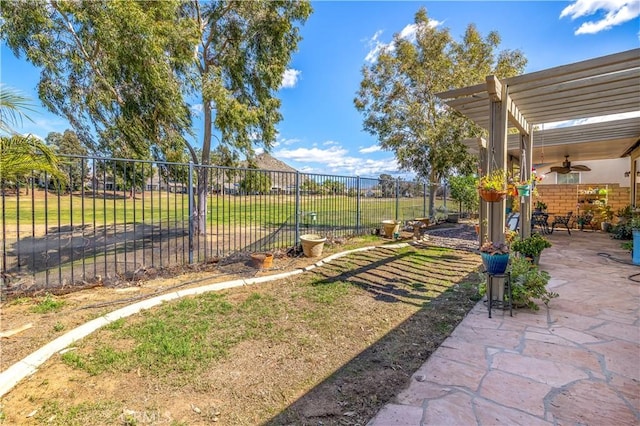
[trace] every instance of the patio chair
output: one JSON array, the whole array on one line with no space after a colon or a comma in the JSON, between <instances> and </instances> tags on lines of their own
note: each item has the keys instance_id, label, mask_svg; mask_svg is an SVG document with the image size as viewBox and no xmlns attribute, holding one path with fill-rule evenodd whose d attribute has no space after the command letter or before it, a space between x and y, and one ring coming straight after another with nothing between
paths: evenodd
<instances>
[{"instance_id":1,"label":"patio chair","mask_svg":"<svg viewBox=\"0 0 640 426\"><path fill-rule=\"evenodd\" d=\"M532 216L531 223L532 231L536 226L540 228L540 233L545 234L550 233L549 228L548 219L549 215L545 213L533 213Z\"/></svg>"},{"instance_id":2,"label":"patio chair","mask_svg":"<svg viewBox=\"0 0 640 426\"><path fill-rule=\"evenodd\" d=\"M551 225L551 229L550 233L553 233L554 230L556 225L563 225L565 226L567 230L569 235L571 235L569 223L572 217L573 213L572 211L569 211L566 215L562 216L555 216L553 221Z\"/></svg>"}]
</instances>

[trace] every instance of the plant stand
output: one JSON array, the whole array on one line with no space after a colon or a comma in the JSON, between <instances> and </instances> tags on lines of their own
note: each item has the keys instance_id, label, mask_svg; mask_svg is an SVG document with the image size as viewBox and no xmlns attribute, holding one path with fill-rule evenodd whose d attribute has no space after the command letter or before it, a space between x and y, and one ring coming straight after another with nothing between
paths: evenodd
<instances>
[{"instance_id":1,"label":"plant stand","mask_svg":"<svg viewBox=\"0 0 640 426\"><path fill-rule=\"evenodd\" d=\"M487 293L488 315L491 319L493 304L497 308L501 308L505 311L509 307L510 316L513 316L512 312L513 306L513 300L511 282L511 276L510 272L500 274L496 274L486 273L487 277ZM503 300L493 300L493 291L494 279L504 279L504 285ZM505 302L504 297L508 296L508 301Z\"/></svg>"}]
</instances>

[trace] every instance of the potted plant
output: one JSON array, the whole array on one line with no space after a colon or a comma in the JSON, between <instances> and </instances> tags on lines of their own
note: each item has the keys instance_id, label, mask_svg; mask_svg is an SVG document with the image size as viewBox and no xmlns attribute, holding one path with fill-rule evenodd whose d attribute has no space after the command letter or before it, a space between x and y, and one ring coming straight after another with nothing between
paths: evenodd
<instances>
[{"instance_id":1,"label":"potted plant","mask_svg":"<svg viewBox=\"0 0 640 426\"><path fill-rule=\"evenodd\" d=\"M512 243L512 247L514 251L520 254L524 257L531 260L529 261L537 266L541 253L544 249L553 246L546 238L539 234L532 234L531 236L526 238L517 240Z\"/></svg>"},{"instance_id":2,"label":"potted plant","mask_svg":"<svg viewBox=\"0 0 640 426\"><path fill-rule=\"evenodd\" d=\"M538 266L532 264L523 257L517 257L512 259L510 267L512 289L513 305L517 307L527 307L533 310L538 310L539 306L535 302L535 300L542 300L544 304L548 306L549 301L553 298L558 297L557 293L548 291L546 287L550 279L550 275L545 271L541 270Z\"/></svg>"},{"instance_id":3,"label":"potted plant","mask_svg":"<svg viewBox=\"0 0 640 426\"><path fill-rule=\"evenodd\" d=\"M536 203L535 207L535 211L540 212L546 211L547 207L547 204L540 200L539 199Z\"/></svg>"},{"instance_id":4,"label":"potted plant","mask_svg":"<svg viewBox=\"0 0 640 426\"><path fill-rule=\"evenodd\" d=\"M480 251L486 272L493 275L499 274L503 274L506 270L509 260L509 246L505 243L501 243L488 241L480 247Z\"/></svg>"},{"instance_id":5,"label":"potted plant","mask_svg":"<svg viewBox=\"0 0 640 426\"><path fill-rule=\"evenodd\" d=\"M501 201L506 196L507 190L507 175L505 169L495 169L485 175L480 177L478 184L478 191L481 198L488 202L494 202Z\"/></svg>"},{"instance_id":6,"label":"potted plant","mask_svg":"<svg viewBox=\"0 0 640 426\"><path fill-rule=\"evenodd\" d=\"M611 206L607 204L603 204L598 207L598 213L601 220L601 227L602 231L608 232L611 230L614 214L613 210Z\"/></svg>"}]
</instances>

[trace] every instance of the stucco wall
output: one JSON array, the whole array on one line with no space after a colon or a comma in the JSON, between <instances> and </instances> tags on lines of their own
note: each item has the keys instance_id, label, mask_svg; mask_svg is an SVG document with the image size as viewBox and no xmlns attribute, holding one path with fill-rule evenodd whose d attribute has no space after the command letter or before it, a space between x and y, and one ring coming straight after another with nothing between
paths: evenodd
<instances>
[{"instance_id":1,"label":"stucco wall","mask_svg":"<svg viewBox=\"0 0 640 426\"><path fill-rule=\"evenodd\" d=\"M629 177L625 177L625 172L630 171L630 157L613 159L589 161L580 161L572 160L572 164L576 165L578 164L588 166L592 170L588 172L580 172L580 184L599 184L603 182L608 182L613 184L617 184L622 187L629 187L630 184ZM556 184L557 180L557 173L547 173L540 186L551 185ZM544 173L550 169L546 166L540 168L539 173ZM553 166L562 166L560 163Z\"/></svg>"}]
</instances>

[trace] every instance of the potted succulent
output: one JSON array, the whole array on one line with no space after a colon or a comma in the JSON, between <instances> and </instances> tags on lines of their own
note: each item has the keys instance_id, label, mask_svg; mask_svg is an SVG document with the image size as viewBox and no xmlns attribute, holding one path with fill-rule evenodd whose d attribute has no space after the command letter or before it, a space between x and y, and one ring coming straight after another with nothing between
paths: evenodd
<instances>
[{"instance_id":1,"label":"potted succulent","mask_svg":"<svg viewBox=\"0 0 640 426\"><path fill-rule=\"evenodd\" d=\"M546 211L547 207L547 204L540 200L539 199L536 203L535 207L535 211L540 212Z\"/></svg>"},{"instance_id":2,"label":"potted succulent","mask_svg":"<svg viewBox=\"0 0 640 426\"><path fill-rule=\"evenodd\" d=\"M480 251L486 272L493 275L499 274L503 274L506 270L509 260L509 246L505 243L501 243L488 241L480 247Z\"/></svg>"},{"instance_id":3,"label":"potted succulent","mask_svg":"<svg viewBox=\"0 0 640 426\"><path fill-rule=\"evenodd\" d=\"M478 184L478 191L481 198L488 202L495 202L500 201L505 198L507 191L507 175L505 169L495 169L485 175L480 177Z\"/></svg>"},{"instance_id":4,"label":"potted succulent","mask_svg":"<svg viewBox=\"0 0 640 426\"><path fill-rule=\"evenodd\" d=\"M539 259L542 251L552 245L546 238L539 234L532 234L531 236L526 238L517 240L512 243L512 247L514 251L520 254L524 257L531 260L529 261L536 265L539 263Z\"/></svg>"}]
</instances>

